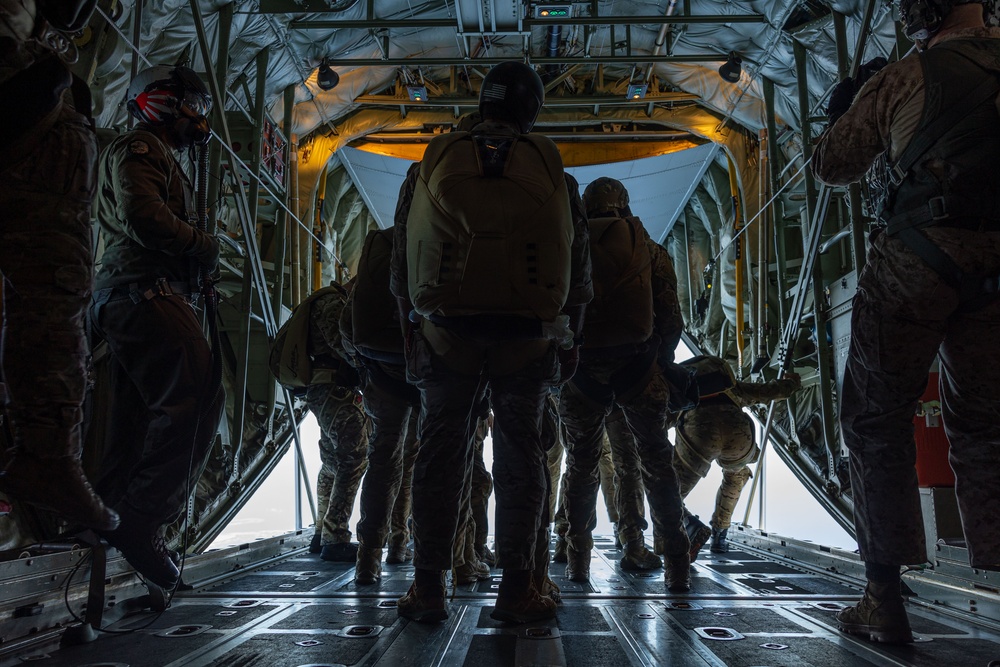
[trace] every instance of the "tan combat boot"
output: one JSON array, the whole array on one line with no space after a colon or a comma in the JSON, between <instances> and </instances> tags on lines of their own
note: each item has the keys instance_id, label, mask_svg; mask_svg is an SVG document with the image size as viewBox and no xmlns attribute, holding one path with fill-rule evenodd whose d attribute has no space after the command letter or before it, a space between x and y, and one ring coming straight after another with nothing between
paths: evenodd
<instances>
[{"instance_id":1,"label":"tan combat boot","mask_svg":"<svg viewBox=\"0 0 1000 667\"><path fill-rule=\"evenodd\" d=\"M441 622L448 618L448 612L445 599L445 579L443 570L428 570L416 567L413 583L406 594L397 601L397 612L399 616L418 622L425 623Z\"/></svg>"},{"instance_id":2,"label":"tan combat boot","mask_svg":"<svg viewBox=\"0 0 1000 667\"><path fill-rule=\"evenodd\" d=\"M620 562L620 566L622 570L631 571L636 571L657 569L663 566L660 558L647 548L641 534L637 536L629 538L625 543L624 550L625 552Z\"/></svg>"},{"instance_id":3,"label":"tan combat boot","mask_svg":"<svg viewBox=\"0 0 1000 667\"><path fill-rule=\"evenodd\" d=\"M588 583L590 576L590 567L593 545L593 541L590 535L567 538L567 562L565 575L569 580L580 583Z\"/></svg>"},{"instance_id":4,"label":"tan combat boot","mask_svg":"<svg viewBox=\"0 0 1000 667\"><path fill-rule=\"evenodd\" d=\"M531 573L531 583L535 590L543 597L547 597L553 600L556 604L561 604L561 590L557 584L549 577L549 555L547 549L542 549L540 553L536 553L535 560L535 565Z\"/></svg>"},{"instance_id":5,"label":"tan combat boot","mask_svg":"<svg viewBox=\"0 0 1000 667\"><path fill-rule=\"evenodd\" d=\"M905 609L899 583L883 584L868 581L864 595L857 605L841 610L837 615L840 630L846 633L858 635L870 641L892 644L902 644L914 642Z\"/></svg>"},{"instance_id":6,"label":"tan combat boot","mask_svg":"<svg viewBox=\"0 0 1000 667\"><path fill-rule=\"evenodd\" d=\"M556 563L567 563L567 542L565 536L558 536L556 540L552 561Z\"/></svg>"},{"instance_id":7,"label":"tan combat boot","mask_svg":"<svg viewBox=\"0 0 1000 667\"><path fill-rule=\"evenodd\" d=\"M456 584L461 585L472 584L478 581L484 581L490 579L491 575L491 570L489 566L477 559L472 561L467 560L455 568L454 573Z\"/></svg>"},{"instance_id":8,"label":"tan combat boot","mask_svg":"<svg viewBox=\"0 0 1000 667\"><path fill-rule=\"evenodd\" d=\"M389 544L388 553L386 559L386 564L402 564L412 561L413 557L413 551L404 544L400 545L395 545Z\"/></svg>"},{"instance_id":9,"label":"tan combat boot","mask_svg":"<svg viewBox=\"0 0 1000 667\"><path fill-rule=\"evenodd\" d=\"M381 578L381 568L382 548L374 549L360 545L358 550L356 566L355 582L360 585L371 585L379 582Z\"/></svg>"},{"instance_id":10,"label":"tan combat boot","mask_svg":"<svg viewBox=\"0 0 1000 667\"><path fill-rule=\"evenodd\" d=\"M667 589L671 592L678 593L687 592L691 589L690 566L690 558L688 552L678 556L667 556L666 560L664 576Z\"/></svg>"},{"instance_id":11,"label":"tan combat boot","mask_svg":"<svg viewBox=\"0 0 1000 667\"><path fill-rule=\"evenodd\" d=\"M520 624L545 620L555 618L557 605L550 597L542 596L533 584L533 572L529 570L511 570L505 569L502 578L494 610L490 617L501 622Z\"/></svg>"}]
</instances>

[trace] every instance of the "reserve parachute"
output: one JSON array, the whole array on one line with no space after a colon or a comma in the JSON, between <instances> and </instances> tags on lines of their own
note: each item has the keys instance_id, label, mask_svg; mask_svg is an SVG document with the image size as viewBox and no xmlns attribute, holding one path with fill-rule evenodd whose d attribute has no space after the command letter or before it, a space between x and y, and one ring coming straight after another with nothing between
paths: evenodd
<instances>
[{"instance_id":1,"label":"reserve parachute","mask_svg":"<svg viewBox=\"0 0 1000 667\"><path fill-rule=\"evenodd\" d=\"M569 292L573 224L561 158L553 142L543 136L527 134L521 135L492 124L486 134L478 132L457 132L432 140L422 161L407 224L408 280L411 300L418 314L450 317L483 314L518 316L552 322L559 315Z\"/></svg>"},{"instance_id":2,"label":"reserve parachute","mask_svg":"<svg viewBox=\"0 0 1000 667\"><path fill-rule=\"evenodd\" d=\"M329 294L342 294L342 288L334 285L316 290L294 308L290 317L279 329L270 347L269 360L269 369L280 384L291 390L303 389L314 384L334 383L338 368L324 368L316 366L308 351L310 324L313 304L320 298Z\"/></svg>"}]
</instances>

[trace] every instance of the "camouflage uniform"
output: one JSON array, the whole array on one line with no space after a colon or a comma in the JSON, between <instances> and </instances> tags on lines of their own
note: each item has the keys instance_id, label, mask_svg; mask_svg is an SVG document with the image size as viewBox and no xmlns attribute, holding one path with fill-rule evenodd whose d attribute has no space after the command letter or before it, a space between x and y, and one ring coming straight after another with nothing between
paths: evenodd
<instances>
[{"instance_id":1,"label":"camouflage uniform","mask_svg":"<svg viewBox=\"0 0 1000 667\"><path fill-rule=\"evenodd\" d=\"M613 459L609 432L613 431L632 440L632 436L624 422L624 416L619 408L614 408L606 420L606 429L601 441L601 449L599 465L600 490L605 503L608 519L617 530L621 515L618 510L619 496L622 492L621 485L628 487L638 484L639 500L636 511L644 518L645 510L640 469L636 460L627 465L619 465ZM550 499L550 508L554 517L554 533L561 538L565 538L569 527L563 500L565 489L565 480L560 488L559 482L564 451L564 438L560 435L555 446L549 452L548 466L553 489ZM623 498L635 497L634 493L626 490L623 494ZM635 448L630 448L627 460ZM620 427L616 430L611 424L616 424ZM558 419L558 413L554 416Z\"/></svg>"},{"instance_id":2,"label":"camouflage uniform","mask_svg":"<svg viewBox=\"0 0 1000 667\"><path fill-rule=\"evenodd\" d=\"M972 312L961 310L958 292L898 238L879 231L873 234L867 263L860 275L852 313L852 340L845 373L841 410L843 436L850 453L855 519L861 556L867 563L893 565L922 563L927 559L917 484L912 421L935 354L941 357L940 387L944 426L951 445L950 460L957 477L956 490L972 567L1000 568L1000 525L995 508L1000 497L1000 476L995 469L1000 443L1000 425L996 413L1000 400L1000 352L993 338L1000 323L1000 300ZM861 89L850 109L820 138L813 161L814 172L825 182L838 185L858 180L885 150L894 161L914 136L924 110L924 81L920 57L914 54L884 68ZM1000 271L1000 232L974 228L996 229L996 222L955 217L921 231L969 275L996 276ZM996 75L1000 70L1000 30L993 28L952 30L928 51L953 40L981 39L985 44L977 56L977 65ZM996 193L983 191L982 197L994 197ZM981 166L994 171L993 162Z\"/></svg>"},{"instance_id":3,"label":"camouflage uniform","mask_svg":"<svg viewBox=\"0 0 1000 667\"><path fill-rule=\"evenodd\" d=\"M96 186L97 143L89 116L89 99L81 101L77 111L65 68L32 38L35 28L33 3L7 0L0 2L0 82L7 106L0 138L0 273L3 283L0 322L3 326L0 366L6 387L6 407L16 445L37 458L79 457L86 377L87 346L85 320L93 282L92 224L89 213ZM25 87L25 77L45 86L36 70L51 62L54 81L49 90L37 91Z\"/></svg>"},{"instance_id":4,"label":"camouflage uniform","mask_svg":"<svg viewBox=\"0 0 1000 667\"><path fill-rule=\"evenodd\" d=\"M413 469L419 444L418 435L419 410L412 410L407 426L407 431L403 446L402 476L400 486L391 510L390 527L388 542L389 548L405 548L411 540L410 521L412 509L412 489Z\"/></svg>"},{"instance_id":5,"label":"camouflage uniform","mask_svg":"<svg viewBox=\"0 0 1000 667\"><path fill-rule=\"evenodd\" d=\"M633 346L631 353L613 356L582 350L579 373L561 390L560 411L567 436L567 446L564 500L569 524L567 539L576 551L588 550L596 523L596 497L599 480L598 467L606 418L616 404L622 409L626 428L618 434L609 434L613 460L617 458L625 464L637 452L657 531L667 539L666 556L675 557L688 553L688 537L682 525L682 505L672 464L673 448L666 436L668 387L656 358L672 358L683 327L676 295L677 280L669 254L645 234L652 262L651 272L655 336L645 344ZM623 541L640 538L647 522L637 512L636 494L641 505L641 492L634 489L625 491L632 499L619 505L619 535ZM640 355L648 356L648 368L624 394L615 396L611 388L612 376L628 365L640 361ZM581 374L591 382L612 392L608 401L583 394ZM626 430L635 442L624 435Z\"/></svg>"},{"instance_id":6,"label":"camouflage uniform","mask_svg":"<svg viewBox=\"0 0 1000 667\"><path fill-rule=\"evenodd\" d=\"M481 551L487 544L487 538L489 530L489 519L488 504L493 488L493 479L484 461L484 441L489 431L487 418L480 418L474 438L474 460L471 481L470 498L472 517L474 524L474 543L477 549Z\"/></svg>"},{"instance_id":7,"label":"camouflage uniform","mask_svg":"<svg viewBox=\"0 0 1000 667\"><path fill-rule=\"evenodd\" d=\"M398 528L404 535L395 535L394 544L406 545L408 532L405 524L408 513L409 480L404 484L404 460L407 456L406 443L414 443L416 438L414 431L419 397L415 389L406 384L403 366L365 359L363 373L365 381L363 404L372 425L371 438L368 447L368 470L361 491L361 518L358 524L358 537L360 545L372 549L381 549L386 545L395 512L394 505L399 504L400 524ZM412 455L408 458L412 461L416 449L411 445Z\"/></svg>"},{"instance_id":8,"label":"camouflage uniform","mask_svg":"<svg viewBox=\"0 0 1000 667\"><path fill-rule=\"evenodd\" d=\"M713 461L719 463L723 473L723 481L718 491L715 508L710 524L713 529L723 530L728 528L743 487L752 475L748 465L754 463L759 456L753 420L743 411L744 407L787 398L800 386L797 379L782 379L761 383L736 381L732 388L719 395L702 399L697 407L682 414L676 427L677 441L673 465L678 479L681 497L685 498L699 481L707 475ZM724 367L726 362L715 357L713 365ZM730 373L727 367L723 371Z\"/></svg>"},{"instance_id":9,"label":"camouflage uniform","mask_svg":"<svg viewBox=\"0 0 1000 667\"><path fill-rule=\"evenodd\" d=\"M226 403L220 384L212 385L212 353L196 305L200 268L199 257L212 253L213 238L193 225L195 213L193 187L170 148L149 127L140 123L136 129L115 139L101 155L98 193L95 210L105 245L90 312L95 332L106 340L112 357L110 374L113 390L101 485L102 494L118 508L153 525L170 523L178 518L205 465ZM135 433L135 423L142 422L144 411L148 418L142 433ZM131 443L145 440L141 453Z\"/></svg>"},{"instance_id":10,"label":"camouflage uniform","mask_svg":"<svg viewBox=\"0 0 1000 667\"><path fill-rule=\"evenodd\" d=\"M422 400L420 446L414 469L413 523L416 551L413 565L424 570L450 570L454 537L458 529L463 488L454 481L465 478L473 465L474 409L481 404L489 383L494 420L494 483L497 496L496 517L497 567L530 571L537 558L547 557L547 478L544 452L539 431L545 395L558 378L558 363L555 347L545 339L483 344L466 339L424 320L419 331L413 331L407 354L407 376L420 387ZM587 224L575 180L566 175L575 220L570 290L566 306L586 304L592 295ZM413 164L401 189L396 212L391 291L399 298L409 300L407 261L406 223L420 164ZM446 357L433 350L450 350Z\"/></svg>"},{"instance_id":11,"label":"camouflage uniform","mask_svg":"<svg viewBox=\"0 0 1000 667\"><path fill-rule=\"evenodd\" d=\"M350 542L351 532L348 526L358 488L367 466L366 449L367 439L366 422L359 395L354 387L332 383L311 385L305 395L305 404L315 415L321 430L319 446L322 465L318 476L317 489L317 514L321 518L316 527L322 546ZM316 364L346 367L347 363L340 330L340 320L346 297L338 293L331 293L316 300L311 311L309 351Z\"/></svg>"}]
</instances>

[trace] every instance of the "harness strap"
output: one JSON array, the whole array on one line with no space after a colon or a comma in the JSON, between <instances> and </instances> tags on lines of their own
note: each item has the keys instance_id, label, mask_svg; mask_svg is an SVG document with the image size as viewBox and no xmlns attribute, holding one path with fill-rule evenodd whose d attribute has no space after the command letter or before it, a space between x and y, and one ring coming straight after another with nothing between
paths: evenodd
<instances>
[{"instance_id":1,"label":"harness strap","mask_svg":"<svg viewBox=\"0 0 1000 667\"><path fill-rule=\"evenodd\" d=\"M972 312L988 305L1000 296L1000 276L970 276L964 273L957 264L922 232L914 227L901 229L898 235L899 239L943 278L945 282L958 291L960 303L959 311Z\"/></svg>"}]
</instances>

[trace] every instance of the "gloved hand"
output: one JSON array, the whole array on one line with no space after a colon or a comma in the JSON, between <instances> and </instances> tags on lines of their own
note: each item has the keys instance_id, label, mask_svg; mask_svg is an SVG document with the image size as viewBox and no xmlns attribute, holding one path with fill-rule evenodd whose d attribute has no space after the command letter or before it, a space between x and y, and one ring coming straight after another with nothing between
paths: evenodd
<instances>
[{"instance_id":1,"label":"gloved hand","mask_svg":"<svg viewBox=\"0 0 1000 667\"><path fill-rule=\"evenodd\" d=\"M850 107L856 95L867 81L888 64L887 58L877 57L859 66L857 77L846 77L832 90L827 108L827 112L830 125L834 124Z\"/></svg>"},{"instance_id":2,"label":"gloved hand","mask_svg":"<svg viewBox=\"0 0 1000 667\"><path fill-rule=\"evenodd\" d=\"M207 271L208 274L213 274L217 271L219 264L220 248L220 244L218 240L214 235L195 229L193 232L193 237L191 245L191 249L188 254L195 258Z\"/></svg>"},{"instance_id":3,"label":"gloved hand","mask_svg":"<svg viewBox=\"0 0 1000 667\"><path fill-rule=\"evenodd\" d=\"M359 371L346 362L342 362L338 367L335 376L336 383L340 386L354 390L358 389L361 384L361 379Z\"/></svg>"},{"instance_id":4,"label":"gloved hand","mask_svg":"<svg viewBox=\"0 0 1000 667\"><path fill-rule=\"evenodd\" d=\"M569 326L570 317L565 314L560 314L551 322L542 322L542 333L544 338L552 340L562 349L569 349L573 347L574 333Z\"/></svg>"},{"instance_id":5,"label":"gloved hand","mask_svg":"<svg viewBox=\"0 0 1000 667\"><path fill-rule=\"evenodd\" d=\"M579 363L579 346L573 346L568 349L562 348L558 349L558 354L560 369L559 383L563 384L569 381L577 371Z\"/></svg>"}]
</instances>

